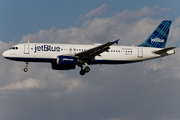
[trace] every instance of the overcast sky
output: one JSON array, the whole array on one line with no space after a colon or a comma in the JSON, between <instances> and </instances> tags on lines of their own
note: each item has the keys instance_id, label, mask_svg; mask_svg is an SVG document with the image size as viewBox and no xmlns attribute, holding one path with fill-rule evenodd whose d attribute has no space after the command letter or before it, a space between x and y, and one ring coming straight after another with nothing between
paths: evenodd
<instances>
[{"instance_id":1,"label":"overcast sky","mask_svg":"<svg viewBox=\"0 0 180 120\"><path fill-rule=\"evenodd\" d=\"M149 36L162 20L167 19L173 21L167 43L167 47L176 46L176 54L162 58L143 62L124 65L101 65L91 66L91 71L83 77L79 75L80 68L78 66L75 70L65 71L55 71L51 69L51 65L47 63L30 63L28 72L24 73L25 62L16 62L7 60L0 56L1 63L0 66L0 119L3 120L94 120L180 120L180 55L179 51L180 44L179 40L180 36L180 0L154 0L148 1L140 0L132 1L128 0L124 1L114 0L94 0L90 1L78 0L74 1L42 0L33 0L29 1L19 0L7 0L5 1L0 1L0 53L6 50L11 46L18 43L31 42L66 43L90 44L97 43L104 43L118 39L120 45L137 45L142 43Z\"/></svg>"}]
</instances>

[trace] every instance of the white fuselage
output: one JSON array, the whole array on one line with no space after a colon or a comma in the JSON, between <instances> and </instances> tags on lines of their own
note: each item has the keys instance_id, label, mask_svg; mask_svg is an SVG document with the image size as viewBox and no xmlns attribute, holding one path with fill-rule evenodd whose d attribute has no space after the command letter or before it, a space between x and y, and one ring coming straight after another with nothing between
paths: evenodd
<instances>
[{"instance_id":1,"label":"white fuselage","mask_svg":"<svg viewBox=\"0 0 180 120\"><path fill-rule=\"evenodd\" d=\"M55 62L57 58L57 56L63 55L67 55L72 56L76 54L77 53L85 51L94 47L98 46L97 44L91 45L70 44L61 44L41 43L24 43L22 44L18 44L13 46L8 50L3 53L3 55L5 58L17 61L39 62ZM157 58L162 57L168 55L175 54L174 50L171 50L166 53L167 54L161 55L153 53L153 51L161 50L162 48L143 47L133 46L110 46L110 49L106 52L101 53L100 56L96 56L92 63L88 63L91 64L119 64L136 62Z\"/></svg>"}]
</instances>

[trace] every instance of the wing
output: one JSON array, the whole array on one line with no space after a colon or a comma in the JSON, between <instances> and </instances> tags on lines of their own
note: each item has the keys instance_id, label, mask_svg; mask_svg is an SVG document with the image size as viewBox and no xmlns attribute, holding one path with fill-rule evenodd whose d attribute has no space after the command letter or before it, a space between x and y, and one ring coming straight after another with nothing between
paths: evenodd
<instances>
[{"instance_id":1,"label":"wing","mask_svg":"<svg viewBox=\"0 0 180 120\"><path fill-rule=\"evenodd\" d=\"M108 42L105 44L95 47L85 51L75 54L75 56L77 56L84 59L90 58L94 58L96 56L100 56L100 54L104 52L109 52L107 51L111 48L108 46L110 46L116 43L117 45L119 40L119 39L113 42Z\"/></svg>"}]
</instances>

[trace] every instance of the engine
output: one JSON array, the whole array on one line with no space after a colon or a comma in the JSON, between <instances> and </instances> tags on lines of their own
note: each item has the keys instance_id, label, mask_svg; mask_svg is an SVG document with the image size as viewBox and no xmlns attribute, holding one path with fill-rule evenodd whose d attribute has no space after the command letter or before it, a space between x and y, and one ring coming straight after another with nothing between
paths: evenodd
<instances>
[{"instance_id":1,"label":"engine","mask_svg":"<svg viewBox=\"0 0 180 120\"><path fill-rule=\"evenodd\" d=\"M57 59L57 64L60 65L77 65L78 63L78 58L71 56L58 56Z\"/></svg>"},{"instance_id":2,"label":"engine","mask_svg":"<svg viewBox=\"0 0 180 120\"><path fill-rule=\"evenodd\" d=\"M64 70L75 69L75 66L83 63L82 62L82 61L75 57L71 56L57 56L57 60L56 63L52 63L52 69L57 70Z\"/></svg>"}]
</instances>

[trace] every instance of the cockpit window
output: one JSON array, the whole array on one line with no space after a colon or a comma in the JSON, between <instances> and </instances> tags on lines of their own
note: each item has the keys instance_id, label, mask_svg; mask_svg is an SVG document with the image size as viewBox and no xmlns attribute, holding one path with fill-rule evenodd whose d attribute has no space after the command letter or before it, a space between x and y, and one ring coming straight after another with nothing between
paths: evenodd
<instances>
[{"instance_id":1,"label":"cockpit window","mask_svg":"<svg viewBox=\"0 0 180 120\"><path fill-rule=\"evenodd\" d=\"M18 50L18 47L12 47L9 49Z\"/></svg>"}]
</instances>

